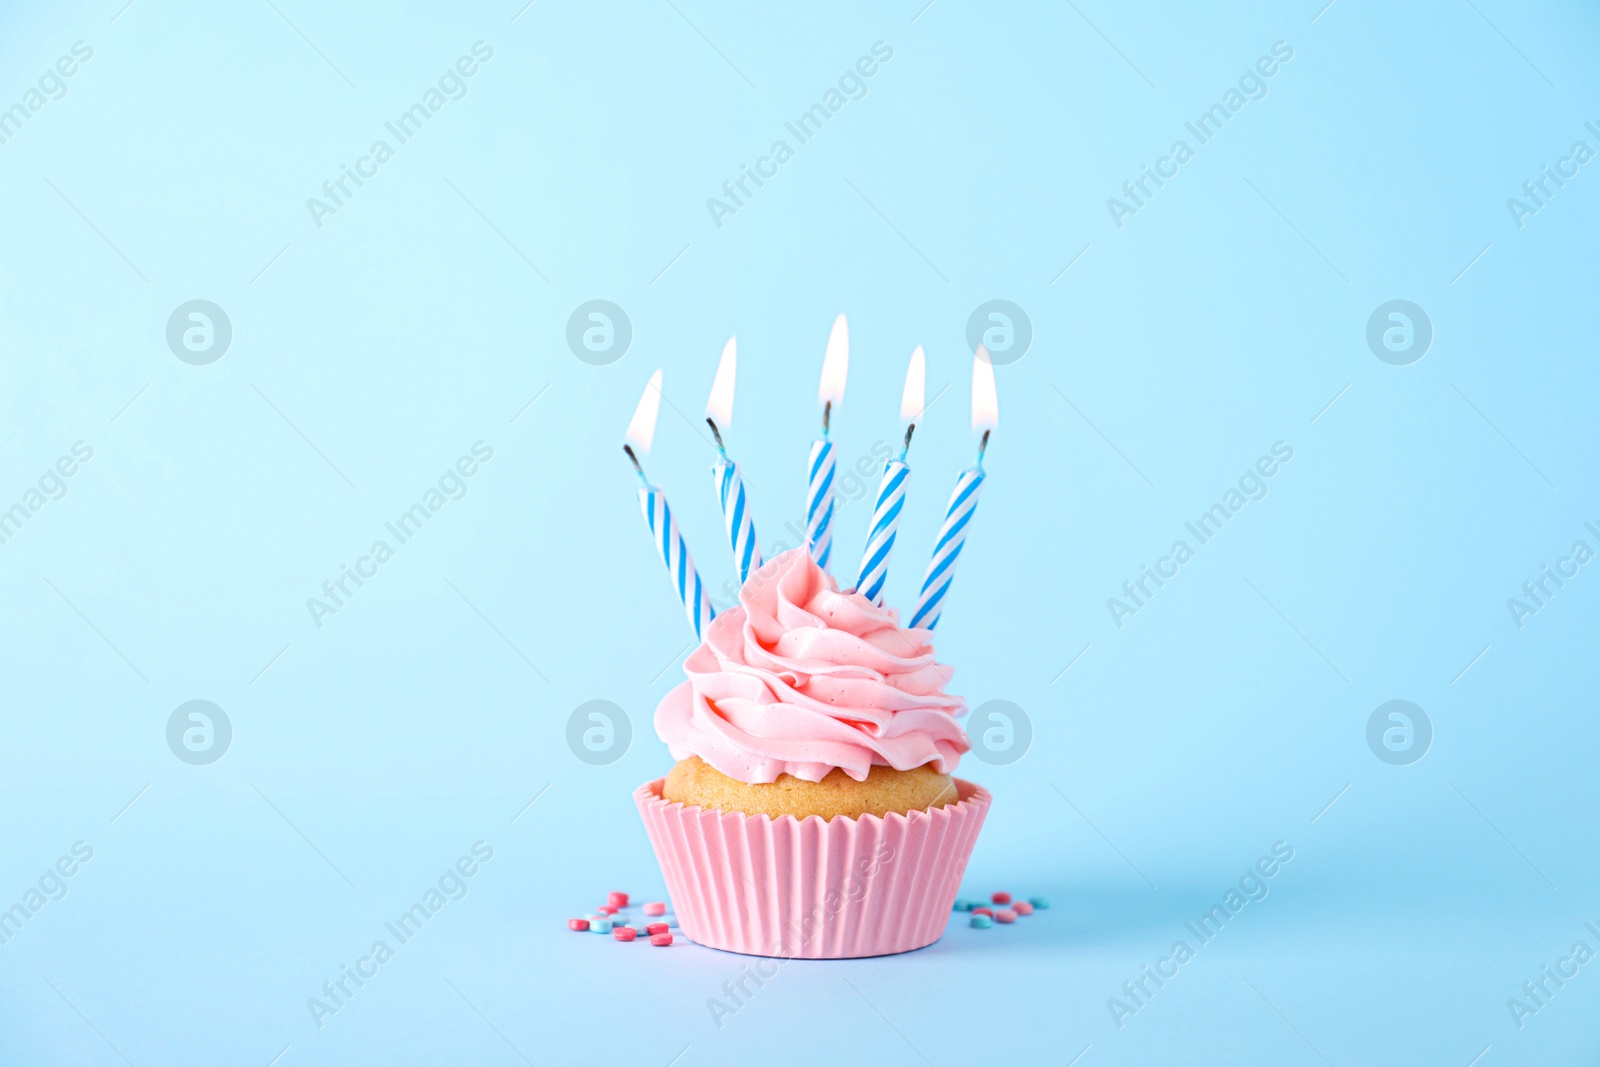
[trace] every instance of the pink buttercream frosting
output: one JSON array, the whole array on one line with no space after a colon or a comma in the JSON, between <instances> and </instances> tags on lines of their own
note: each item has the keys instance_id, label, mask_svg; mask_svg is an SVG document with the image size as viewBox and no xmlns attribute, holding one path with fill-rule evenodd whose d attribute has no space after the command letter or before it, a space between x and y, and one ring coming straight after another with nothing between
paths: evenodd
<instances>
[{"instance_id":1,"label":"pink buttercream frosting","mask_svg":"<svg viewBox=\"0 0 1600 1067\"><path fill-rule=\"evenodd\" d=\"M687 678L663 699L655 714L655 728L675 759L697 756L725 775L750 784L774 782L782 773L817 782L836 767L860 782L874 764L905 770L932 763L940 773L950 773L970 746L957 718L967 710L964 699L943 692L954 669L936 663L929 630L900 628L897 611L878 607L856 592L842 592L803 547L780 553L751 575L739 593L740 605L718 615L684 665Z\"/></svg>"}]
</instances>

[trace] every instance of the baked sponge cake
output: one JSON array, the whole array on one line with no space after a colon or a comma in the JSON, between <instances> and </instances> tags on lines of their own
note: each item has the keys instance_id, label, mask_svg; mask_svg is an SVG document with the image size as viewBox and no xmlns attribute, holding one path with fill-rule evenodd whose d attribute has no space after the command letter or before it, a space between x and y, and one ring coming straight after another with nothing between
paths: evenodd
<instances>
[{"instance_id":1,"label":"baked sponge cake","mask_svg":"<svg viewBox=\"0 0 1600 1067\"><path fill-rule=\"evenodd\" d=\"M956 890L991 798L982 788L952 776L969 744L960 723L966 701L945 691L954 671L935 660L931 631L900 627L897 613L838 587L802 547L775 556L746 580L737 606L717 616L685 663L686 678L659 703L654 726L677 762L665 778L643 785L635 794L687 938L717 947L768 955L823 957L873 955L922 947L942 934Z\"/></svg>"},{"instance_id":2,"label":"baked sponge cake","mask_svg":"<svg viewBox=\"0 0 1600 1067\"><path fill-rule=\"evenodd\" d=\"M934 769L931 764L903 771L883 766L871 766L865 780L859 782L840 769L832 769L819 781L813 782L784 773L771 783L748 784L723 774L694 755L677 763L666 777L661 795L668 801L715 810L779 817L787 814L801 819L814 815L826 820L839 816L854 818L866 814L878 816L934 808L956 801L957 795L953 778Z\"/></svg>"}]
</instances>

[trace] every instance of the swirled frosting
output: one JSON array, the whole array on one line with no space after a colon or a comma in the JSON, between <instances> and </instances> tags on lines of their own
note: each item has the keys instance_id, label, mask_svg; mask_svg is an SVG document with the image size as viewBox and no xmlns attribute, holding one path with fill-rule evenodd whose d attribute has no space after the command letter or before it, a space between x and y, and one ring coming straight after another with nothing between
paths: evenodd
<instances>
[{"instance_id":1,"label":"swirled frosting","mask_svg":"<svg viewBox=\"0 0 1600 1067\"><path fill-rule=\"evenodd\" d=\"M931 763L942 773L950 773L970 746L957 718L967 710L964 699L943 692L954 670L935 662L930 630L901 628L896 610L877 607L860 594L840 591L832 577L817 567L804 546L779 554L750 576L739 593L740 604L717 616L685 663L686 678L663 699L655 713L655 728L676 760L694 755L729 777L751 784L773 782L782 774L818 782L835 767L861 782L874 764L905 770Z\"/></svg>"}]
</instances>

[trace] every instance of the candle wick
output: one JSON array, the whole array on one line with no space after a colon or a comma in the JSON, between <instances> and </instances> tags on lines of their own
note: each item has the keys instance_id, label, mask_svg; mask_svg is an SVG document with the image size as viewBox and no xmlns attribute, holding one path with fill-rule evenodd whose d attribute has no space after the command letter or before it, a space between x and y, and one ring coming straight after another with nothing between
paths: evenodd
<instances>
[{"instance_id":1,"label":"candle wick","mask_svg":"<svg viewBox=\"0 0 1600 1067\"><path fill-rule=\"evenodd\" d=\"M727 459L724 443L717 426L713 419L708 416L705 420L709 426L715 441L716 446L723 459Z\"/></svg>"},{"instance_id":2,"label":"candle wick","mask_svg":"<svg viewBox=\"0 0 1600 1067\"><path fill-rule=\"evenodd\" d=\"M984 458L991 433L991 430L986 429L983 433L980 442L977 459L977 467L981 473Z\"/></svg>"},{"instance_id":3,"label":"candle wick","mask_svg":"<svg viewBox=\"0 0 1600 1067\"><path fill-rule=\"evenodd\" d=\"M904 437L902 449L901 448L899 459L902 463L905 462L915 428L915 421L908 424Z\"/></svg>"},{"instance_id":4,"label":"candle wick","mask_svg":"<svg viewBox=\"0 0 1600 1067\"><path fill-rule=\"evenodd\" d=\"M822 423L822 430L824 438L828 437L830 426L832 401L830 400L825 402Z\"/></svg>"},{"instance_id":5,"label":"candle wick","mask_svg":"<svg viewBox=\"0 0 1600 1067\"><path fill-rule=\"evenodd\" d=\"M630 444L623 444L623 450L632 464L642 483L648 486L648 480L634 451Z\"/></svg>"}]
</instances>

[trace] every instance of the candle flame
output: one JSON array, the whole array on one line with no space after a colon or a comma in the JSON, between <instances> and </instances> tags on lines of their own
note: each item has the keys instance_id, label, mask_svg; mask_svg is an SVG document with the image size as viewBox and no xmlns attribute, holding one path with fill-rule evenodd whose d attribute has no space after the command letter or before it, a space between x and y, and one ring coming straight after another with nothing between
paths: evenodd
<instances>
[{"instance_id":1,"label":"candle flame","mask_svg":"<svg viewBox=\"0 0 1600 1067\"><path fill-rule=\"evenodd\" d=\"M913 351L907 371L902 397L900 414L902 422L914 422L921 418L924 406L926 374L925 363L925 352L919 344Z\"/></svg>"},{"instance_id":2,"label":"candle flame","mask_svg":"<svg viewBox=\"0 0 1600 1067\"><path fill-rule=\"evenodd\" d=\"M842 312L836 319L832 327L827 344L818 397L819 404L841 402L844 394L849 360L849 341L846 317Z\"/></svg>"},{"instance_id":3,"label":"candle flame","mask_svg":"<svg viewBox=\"0 0 1600 1067\"><path fill-rule=\"evenodd\" d=\"M719 427L725 429L731 424L736 380L736 337L731 336L724 346L704 413Z\"/></svg>"},{"instance_id":4,"label":"candle flame","mask_svg":"<svg viewBox=\"0 0 1600 1067\"><path fill-rule=\"evenodd\" d=\"M974 357L971 393L971 405L972 427L974 432L997 428L999 416L997 394L993 366L985 346L979 345Z\"/></svg>"},{"instance_id":5,"label":"candle flame","mask_svg":"<svg viewBox=\"0 0 1600 1067\"><path fill-rule=\"evenodd\" d=\"M663 374L658 368L649 379L630 422L625 437L625 442L641 454L648 454L653 440L662 395L661 391Z\"/></svg>"}]
</instances>

